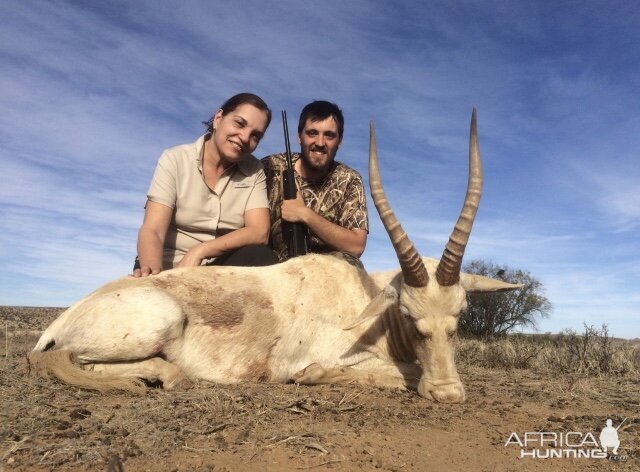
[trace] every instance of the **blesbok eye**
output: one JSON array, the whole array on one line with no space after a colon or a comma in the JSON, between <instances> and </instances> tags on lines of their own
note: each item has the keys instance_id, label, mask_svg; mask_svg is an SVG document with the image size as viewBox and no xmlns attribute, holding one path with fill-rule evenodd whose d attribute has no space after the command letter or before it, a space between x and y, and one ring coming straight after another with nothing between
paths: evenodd
<instances>
[{"instance_id":1,"label":"blesbok eye","mask_svg":"<svg viewBox=\"0 0 640 472\"><path fill-rule=\"evenodd\" d=\"M447 337L448 339L452 339L456 336L457 332L456 330L451 330L453 331L447 331Z\"/></svg>"},{"instance_id":2,"label":"blesbok eye","mask_svg":"<svg viewBox=\"0 0 640 472\"><path fill-rule=\"evenodd\" d=\"M422 332L418 330L418 336L420 340L425 341L430 341L432 338L432 333L430 332Z\"/></svg>"}]
</instances>

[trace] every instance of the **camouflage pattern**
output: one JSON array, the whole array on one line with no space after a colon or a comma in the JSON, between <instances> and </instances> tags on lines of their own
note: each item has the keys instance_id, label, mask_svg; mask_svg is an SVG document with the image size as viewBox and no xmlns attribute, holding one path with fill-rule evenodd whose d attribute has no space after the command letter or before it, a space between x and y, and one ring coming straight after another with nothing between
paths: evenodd
<instances>
[{"instance_id":1,"label":"camouflage pattern","mask_svg":"<svg viewBox=\"0 0 640 472\"><path fill-rule=\"evenodd\" d=\"M294 172L297 184L302 193L306 206L333 223L348 229L361 229L368 231L368 218L365 193L361 177L358 172L343 164L334 161L332 168L328 175L320 181L314 182L309 181ZM270 245L276 253L280 262L288 259L288 248L282 233L281 206L283 198L283 172L286 168L286 162L285 153L271 155L262 159L266 176L271 220ZM307 238L308 252L319 253L325 253L335 251L335 249L327 245L308 229ZM293 164L300 158L300 153L292 153Z\"/></svg>"}]
</instances>

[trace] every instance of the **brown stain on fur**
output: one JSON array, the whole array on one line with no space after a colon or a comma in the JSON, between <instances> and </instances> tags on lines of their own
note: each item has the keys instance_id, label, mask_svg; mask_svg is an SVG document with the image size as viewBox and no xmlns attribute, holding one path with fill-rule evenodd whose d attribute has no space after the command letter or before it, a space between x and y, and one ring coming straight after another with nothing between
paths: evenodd
<instances>
[{"instance_id":1,"label":"brown stain on fur","mask_svg":"<svg viewBox=\"0 0 640 472\"><path fill-rule=\"evenodd\" d=\"M239 349L230 377L234 377L240 380L269 381L274 377L271 369L272 353L279 340L277 333L279 320L275 312L273 295L264 288L264 281L261 277L242 271L231 273L223 269L213 270L207 273L203 271L182 272L178 274L169 274L156 280L155 286L169 294L179 303L186 318L186 323L192 327L200 326L207 329L202 339L206 341L209 330L212 342L222 343L214 347L224 356L226 342ZM241 365L239 374L235 369Z\"/></svg>"},{"instance_id":2,"label":"brown stain on fur","mask_svg":"<svg viewBox=\"0 0 640 472\"><path fill-rule=\"evenodd\" d=\"M218 291L213 304L209 303L208 297L201 298L195 297L184 303L184 310L188 317L193 320L209 326L213 328L230 328L242 324L246 313L252 312L262 312L273 313L273 304L271 298L267 293L255 288L251 289L248 288L240 290L229 292L222 289Z\"/></svg>"},{"instance_id":3,"label":"brown stain on fur","mask_svg":"<svg viewBox=\"0 0 640 472\"><path fill-rule=\"evenodd\" d=\"M301 267L289 265L285 270L285 274L290 276L295 280L300 282L304 281L305 277L305 276L304 272Z\"/></svg>"},{"instance_id":4,"label":"brown stain on fur","mask_svg":"<svg viewBox=\"0 0 640 472\"><path fill-rule=\"evenodd\" d=\"M242 277L227 273L226 277L201 278L197 279L170 275L154 280L154 285L166 291L176 298L189 322L195 324L206 325L216 329L230 329L242 324L246 314L250 312L273 312L273 304L271 296L259 287L259 281L254 277L247 276Z\"/></svg>"},{"instance_id":5,"label":"brown stain on fur","mask_svg":"<svg viewBox=\"0 0 640 472\"><path fill-rule=\"evenodd\" d=\"M261 382L267 382L270 378L270 373L268 363L267 361L263 361L253 360L247 367L245 373L241 376L241 380L249 380Z\"/></svg>"},{"instance_id":6,"label":"brown stain on fur","mask_svg":"<svg viewBox=\"0 0 640 472\"><path fill-rule=\"evenodd\" d=\"M270 364L273 348L277 345L280 340L280 337L275 337L267 348L267 354L258 359L254 359L249 362L244 374L240 376L240 380L245 380L263 382L271 381L271 375Z\"/></svg>"}]
</instances>

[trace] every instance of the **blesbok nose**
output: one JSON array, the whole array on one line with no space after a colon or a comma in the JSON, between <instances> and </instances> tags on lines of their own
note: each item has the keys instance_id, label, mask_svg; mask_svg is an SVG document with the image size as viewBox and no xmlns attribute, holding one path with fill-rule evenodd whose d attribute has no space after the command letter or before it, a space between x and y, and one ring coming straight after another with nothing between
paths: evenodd
<instances>
[{"instance_id":1,"label":"blesbok nose","mask_svg":"<svg viewBox=\"0 0 640 472\"><path fill-rule=\"evenodd\" d=\"M436 401L443 403L463 403L465 400L465 391L464 387L460 381L456 381L448 384L434 386L433 384L426 382L421 382L418 388L418 392L422 397L431 398Z\"/></svg>"}]
</instances>

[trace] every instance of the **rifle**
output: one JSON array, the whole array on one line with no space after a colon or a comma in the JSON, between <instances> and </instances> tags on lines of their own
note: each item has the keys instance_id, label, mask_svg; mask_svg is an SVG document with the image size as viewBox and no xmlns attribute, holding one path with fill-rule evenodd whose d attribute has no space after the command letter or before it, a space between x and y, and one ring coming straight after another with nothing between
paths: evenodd
<instances>
[{"instance_id":1,"label":"rifle","mask_svg":"<svg viewBox=\"0 0 640 472\"><path fill-rule=\"evenodd\" d=\"M307 243L305 233L305 226L301 223L291 223L282 221L283 231L283 237L286 239L289 252L289 258L307 254ZM286 110L282 110L282 114L286 151L286 157L287 167L283 173L283 191L285 200L295 199L297 191L290 147Z\"/></svg>"},{"instance_id":2,"label":"rifle","mask_svg":"<svg viewBox=\"0 0 640 472\"><path fill-rule=\"evenodd\" d=\"M619 429L622 425L627 419L626 417L625 417L622 422L617 426L619 427L616 427L616 431L620 430Z\"/></svg>"}]
</instances>

